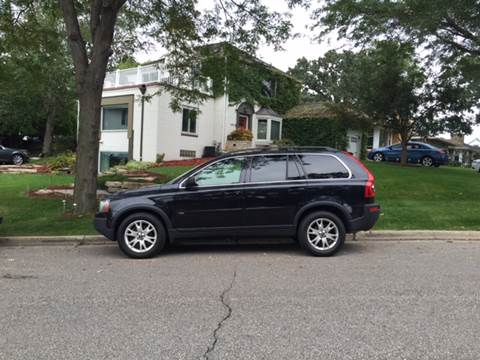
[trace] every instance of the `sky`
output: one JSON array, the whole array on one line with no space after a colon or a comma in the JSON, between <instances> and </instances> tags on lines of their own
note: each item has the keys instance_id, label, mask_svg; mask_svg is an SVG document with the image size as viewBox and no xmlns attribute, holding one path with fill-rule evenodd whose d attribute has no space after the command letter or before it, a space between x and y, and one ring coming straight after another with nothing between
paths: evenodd
<instances>
[{"instance_id":1,"label":"sky","mask_svg":"<svg viewBox=\"0 0 480 360\"><path fill-rule=\"evenodd\" d=\"M310 15L311 11L301 8L291 9L292 15L291 21L294 26L293 32L299 34L299 36L286 42L283 47L284 51L275 51L273 47L264 45L259 48L256 56L268 63L286 72L290 67L294 67L298 58L304 57L310 60L318 58L330 50L335 49L339 50L350 47L347 41L337 39L334 35L319 42L312 38L316 35L309 30L307 25L311 24ZM142 52L135 55L139 62L144 62L157 59L166 54L165 50L160 47L148 49L148 52ZM276 11L283 12L290 11L283 0L263 0L263 3ZM477 126L472 134L465 137L465 142L468 143L476 138L480 139L480 126ZM211 4L211 0L199 0L199 7L207 7ZM449 134L442 134L441 136L449 138Z\"/></svg>"}]
</instances>

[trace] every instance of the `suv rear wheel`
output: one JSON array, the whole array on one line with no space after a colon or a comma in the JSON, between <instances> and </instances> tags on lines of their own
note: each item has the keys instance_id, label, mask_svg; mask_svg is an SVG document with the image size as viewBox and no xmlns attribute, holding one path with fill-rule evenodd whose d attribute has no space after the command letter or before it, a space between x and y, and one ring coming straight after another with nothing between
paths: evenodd
<instances>
[{"instance_id":1,"label":"suv rear wheel","mask_svg":"<svg viewBox=\"0 0 480 360\"><path fill-rule=\"evenodd\" d=\"M329 212L323 211L317 211L305 216L301 222L298 231L298 238L301 246L310 253L316 256L329 256L334 254L340 249L344 242L346 233L344 224L337 216Z\"/></svg>"},{"instance_id":2,"label":"suv rear wheel","mask_svg":"<svg viewBox=\"0 0 480 360\"><path fill-rule=\"evenodd\" d=\"M131 215L124 219L118 229L117 236L117 240L120 248L127 256L134 258L147 258L154 255L163 249L166 243L166 232L162 223L154 215L147 213L137 213Z\"/></svg>"}]
</instances>

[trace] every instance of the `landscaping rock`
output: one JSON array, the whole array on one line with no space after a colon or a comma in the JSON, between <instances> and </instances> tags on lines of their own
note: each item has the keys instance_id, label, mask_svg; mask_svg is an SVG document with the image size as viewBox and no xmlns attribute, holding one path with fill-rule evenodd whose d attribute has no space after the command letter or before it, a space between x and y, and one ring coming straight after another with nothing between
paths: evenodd
<instances>
[{"instance_id":1,"label":"landscaping rock","mask_svg":"<svg viewBox=\"0 0 480 360\"><path fill-rule=\"evenodd\" d=\"M51 195L55 192L53 190L47 189L41 189L36 191L35 190L34 195L43 196Z\"/></svg>"},{"instance_id":2,"label":"landscaping rock","mask_svg":"<svg viewBox=\"0 0 480 360\"><path fill-rule=\"evenodd\" d=\"M144 186L144 184L136 182L122 182L121 184L121 188L126 189L136 189L140 188Z\"/></svg>"},{"instance_id":3,"label":"landscaping rock","mask_svg":"<svg viewBox=\"0 0 480 360\"><path fill-rule=\"evenodd\" d=\"M122 182L118 181L109 181L105 182L106 187L109 188L121 188L122 184Z\"/></svg>"}]
</instances>

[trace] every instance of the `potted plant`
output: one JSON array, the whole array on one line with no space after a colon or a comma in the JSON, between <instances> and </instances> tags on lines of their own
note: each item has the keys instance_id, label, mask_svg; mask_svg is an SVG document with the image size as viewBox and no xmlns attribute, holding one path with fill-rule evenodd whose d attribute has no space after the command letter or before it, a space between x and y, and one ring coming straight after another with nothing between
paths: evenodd
<instances>
[{"instance_id":1,"label":"potted plant","mask_svg":"<svg viewBox=\"0 0 480 360\"><path fill-rule=\"evenodd\" d=\"M238 128L230 133L227 137L227 141L225 146L225 150L228 151L247 149L252 147L253 134L250 130L242 128Z\"/></svg>"}]
</instances>

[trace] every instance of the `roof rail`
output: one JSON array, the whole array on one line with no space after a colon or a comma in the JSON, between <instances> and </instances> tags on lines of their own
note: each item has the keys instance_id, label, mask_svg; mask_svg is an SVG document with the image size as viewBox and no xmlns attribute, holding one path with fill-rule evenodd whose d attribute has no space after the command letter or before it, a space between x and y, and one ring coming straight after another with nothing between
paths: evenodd
<instances>
[{"instance_id":1,"label":"roof rail","mask_svg":"<svg viewBox=\"0 0 480 360\"><path fill-rule=\"evenodd\" d=\"M285 151L330 151L334 152L339 150L334 148L325 146L307 146L273 145L261 145L261 146L253 148L240 149L226 152L223 154L240 153L256 152L267 151L272 150L272 151L276 150Z\"/></svg>"}]
</instances>

